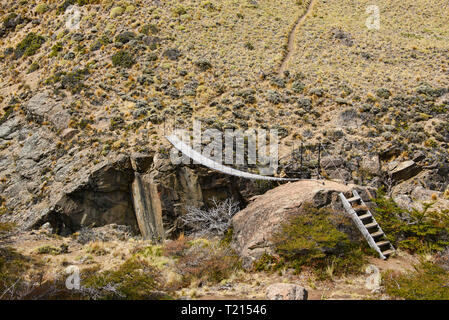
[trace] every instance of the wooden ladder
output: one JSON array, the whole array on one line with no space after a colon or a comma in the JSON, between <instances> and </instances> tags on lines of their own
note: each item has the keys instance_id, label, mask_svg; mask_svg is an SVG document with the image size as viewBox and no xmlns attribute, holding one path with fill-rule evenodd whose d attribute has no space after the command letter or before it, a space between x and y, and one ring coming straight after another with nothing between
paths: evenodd
<instances>
[{"instance_id":1,"label":"wooden ladder","mask_svg":"<svg viewBox=\"0 0 449 320\"><path fill-rule=\"evenodd\" d=\"M377 222L367 206L357 192L358 191L353 190L353 197L348 199L341 192L339 195L344 207L370 246L372 248L377 251L382 259L387 259L387 257L394 253L395 249L385 235L380 226Z\"/></svg>"}]
</instances>

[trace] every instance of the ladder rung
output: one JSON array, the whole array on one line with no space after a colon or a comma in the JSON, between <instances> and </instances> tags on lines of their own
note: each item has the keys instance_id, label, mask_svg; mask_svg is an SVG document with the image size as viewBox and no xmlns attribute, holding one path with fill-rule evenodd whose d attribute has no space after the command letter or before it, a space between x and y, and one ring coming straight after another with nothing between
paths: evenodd
<instances>
[{"instance_id":1,"label":"ladder rung","mask_svg":"<svg viewBox=\"0 0 449 320\"><path fill-rule=\"evenodd\" d=\"M357 226L371 246L378 252L381 258L385 259L391 254L395 253L395 249L387 238L367 206L364 203L362 199L354 189L352 198L346 198L343 193L338 194L342 200L345 209L355 220ZM354 215L358 218L359 219L355 219Z\"/></svg>"},{"instance_id":2,"label":"ladder rung","mask_svg":"<svg viewBox=\"0 0 449 320\"><path fill-rule=\"evenodd\" d=\"M370 223L364 226L368 229L371 228L378 226L377 222L372 222L374 223Z\"/></svg>"},{"instance_id":3,"label":"ladder rung","mask_svg":"<svg viewBox=\"0 0 449 320\"><path fill-rule=\"evenodd\" d=\"M385 245L390 244L390 242L386 240L387 241L381 241L376 243L377 246L380 247Z\"/></svg>"},{"instance_id":4,"label":"ladder rung","mask_svg":"<svg viewBox=\"0 0 449 320\"><path fill-rule=\"evenodd\" d=\"M389 250L387 250L381 253L385 256L390 255L394 253L396 251L391 249Z\"/></svg>"},{"instance_id":5,"label":"ladder rung","mask_svg":"<svg viewBox=\"0 0 449 320\"><path fill-rule=\"evenodd\" d=\"M365 214L358 217L361 219L361 220L372 217L373 216L369 213Z\"/></svg>"},{"instance_id":6,"label":"ladder rung","mask_svg":"<svg viewBox=\"0 0 449 320\"><path fill-rule=\"evenodd\" d=\"M372 235L370 236L375 237L380 236L384 234L382 231L378 231L370 234Z\"/></svg>"},{"instance_id":7,"label":"ladder rung","mask_svg":"<svg viewBox=\"0 0 449 320\"><path fill-rule=\"evenodd\" d=\"M347 199L348 202L352 202L362 199L358 196L350 198Z\"/></svg>"}]
</instances>

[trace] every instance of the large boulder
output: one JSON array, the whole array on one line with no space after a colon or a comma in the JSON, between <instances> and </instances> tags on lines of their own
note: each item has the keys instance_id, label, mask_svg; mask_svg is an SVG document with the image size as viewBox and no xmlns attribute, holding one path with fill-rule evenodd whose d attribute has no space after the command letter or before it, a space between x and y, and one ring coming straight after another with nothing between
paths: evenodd
<instances>
[{"instance_id":1,"label":"large boulder","mask_svg":"<svg viewBox=\"0 0 449 320\"><path fill-rule=\"evenodd\" d=\"M232 245L235 250L240 254L243 259L245 267L248 267L264 253L272 251L271 237L279 228L281 224L289 218L292 214L300 213L303 205L307 203L317 208L328 207L341 212L344 211L338 196L340 192L344 193L349 198L353 189L357 190L364 200L368 201L375 196L374 190L354 185L347 185L340 183L329 181L317 181L311 180L284 184L271 190L260 196L257 196L246 208L235 215L232 220L233 228L234 231Z\"/></svg>"},{"instance_id":2,"label":"large boulder","mask_svg":"<svg viewBox=\"0 0 449 320\"><path fill-rule=\"evenodd\" d=\"M20 120L17 118L12 118L0 124L0 139L5 140L11 140L11 139L10 135L20 129L21 123L20 125Z\"/></svg>"},{"instance_id":3,"label":"large boulder","mask_svg":"<svg viewBox=\"0 0 449 320\"><path fill-rule=\"evenodd\" d=\"M413 160L408 160L410 161L405 161L398 164L393 168L391 169L390 173L393 179L397 181L401 181L409 179L415 176L422 170Z\"/></svg>"},{"instance_id":4,"label":"large boulder","mask_svg":"<svg viewBox=\"0 0 449 320\"><path fill-rule=\"evenodd\" d=\"M295 284L281 283L277 283L269 286L266 290L266 298L269 300L308 300L308 293L306 289L302 287Z\"/></svg>"},{"instance_id":5,"label":"large boulder","mask_svg":"<svg viewBox=\"0 0 449 320\"><path fill-rule=\"evenodd\" d=\"M433 203L431 210L444 210L449 208L449 200L444 198L444 192L447 188L448 184L448 177L439 173L440 167L432 170L425 170L408 180L402 181L393 187L391 191L392 197L395 201L402 209L409 210L415 209L420 210L424 208L423 203Z\"/></svg>"},{"instance_id":6,"label":"large boulder","mask_svg":"<svg viewBox=\"0 0 449 320\"><path fill-rule=\"evenodd\" d=\"M424 204L428 203L432 203L430 209L433 211L438 211L447 210L449 207L449 201L443 197L443 193L433 190L426 189L421 186L416 186L409 182L406 186L400 185L403 189L395 188L393 194L393 198L397 205L401 208L405 210L411 210L415 209L419 211L424 210ZM407 186L412 191L405 192ZM404 191L400 194L399 191Z\"/></svg>"},{"instance_id":7,"label":"large boulder","mask_svg":"<svg viewBox=\"0 0 449 320\"><path fill-rule=\"evenodd\" d=\"M379 156L378 154L374 154L370 155L366 155L362 157L362 160L360 164L360 169L367 173L371 175L380 175L381 173L381 165L380 161Z\"/></svg>"},{"instance_id":8,"label":"large boulder","mask_svg":"<svg viewBox=\"0 0 449 320\"><path fill-rule=\"evenodd\" d=\"M37 123L41 123L44 121L49 121L56 129L61 130L66 129L70 120L70 115L67 110L62 107L62 103L57 101L51 97L50 93L46 91L37 94L30 99L24 106L24 110L26 115L28 119L36 121Z\"/></svg>"}]
</instances>

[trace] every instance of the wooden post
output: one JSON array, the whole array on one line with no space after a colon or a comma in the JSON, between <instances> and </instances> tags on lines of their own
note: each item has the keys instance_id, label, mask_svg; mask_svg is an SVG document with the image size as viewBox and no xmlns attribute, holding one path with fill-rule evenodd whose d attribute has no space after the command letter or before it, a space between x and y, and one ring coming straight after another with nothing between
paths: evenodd
<instances>
[{"instance_id":1,"label":"wooden post","mask_svg":"<svg viewBox=\"0 0 449 320\"><path fill-rule=\"evenodd\" d=\"M303 144L301 141L300 152L300 167L302 170L303 164Z\"/></svg>"}]
</instances>

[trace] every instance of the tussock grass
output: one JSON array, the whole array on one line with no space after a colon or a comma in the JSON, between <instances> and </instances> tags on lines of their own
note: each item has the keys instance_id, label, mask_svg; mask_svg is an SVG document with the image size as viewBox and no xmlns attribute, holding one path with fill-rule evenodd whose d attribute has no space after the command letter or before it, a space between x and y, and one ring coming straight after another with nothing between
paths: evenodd
<instances>
[{"instance_id":1,"label":"tussock grass","mask_svg":"<svg viewBox=\"0 0 449 320\"><path fill-rule=\"evenodd\" d=\"M409 300L449 300L449 273L439 266L427 261L422 261L421 263L415 266L415 270L412 272L404 274L396 274L390 272L383 275L383 283L387 294L394 298Z\"/></svg>"}]
</instances>

